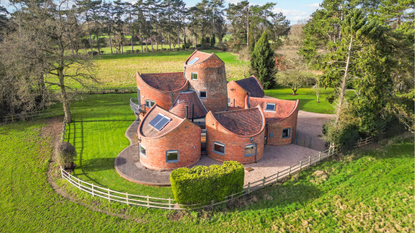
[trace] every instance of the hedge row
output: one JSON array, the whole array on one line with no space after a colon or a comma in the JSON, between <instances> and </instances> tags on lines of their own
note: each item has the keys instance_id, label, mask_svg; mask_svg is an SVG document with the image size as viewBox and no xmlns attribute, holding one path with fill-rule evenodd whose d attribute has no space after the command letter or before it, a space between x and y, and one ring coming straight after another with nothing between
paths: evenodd
<instances>
[{"instance_id":1,"label":"hedge row","mask_svg":"<svg viewBox=\"0 0 415 233\"><path fill-rule=\"evenodd\" d=\"M173 171L170 176L171 185L175 201L180 204L195 204L199 203L203 205L210 203L211 199L216 202L224 200L226 196L243 191L244 177L244 166L236 161L226 161L221 165L213 165L208 167L204 166L197 166L190 169L188 168L180 168Z\"/></svg>"}]
</instances>

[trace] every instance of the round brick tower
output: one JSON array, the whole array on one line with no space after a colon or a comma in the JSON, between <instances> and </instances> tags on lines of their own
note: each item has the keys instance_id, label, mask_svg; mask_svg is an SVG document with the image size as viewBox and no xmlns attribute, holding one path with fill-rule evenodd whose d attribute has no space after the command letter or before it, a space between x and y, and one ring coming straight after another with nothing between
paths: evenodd
<instances>
[{"instance_id":1,"label":"round brick tower","mask_svg":"<svg viewBox=\"0 0 415 233\"><path fill-rule=\"evenodd\" d=\"M196 50L185 62L184 71L185 77L189 82L189 88L195 90L207 110L214 112L226 111L228 106L227 99L227 85L225 67L224 62L216 55L214 53L210 54L202 52Z\"/></svg>"}]
</instances>

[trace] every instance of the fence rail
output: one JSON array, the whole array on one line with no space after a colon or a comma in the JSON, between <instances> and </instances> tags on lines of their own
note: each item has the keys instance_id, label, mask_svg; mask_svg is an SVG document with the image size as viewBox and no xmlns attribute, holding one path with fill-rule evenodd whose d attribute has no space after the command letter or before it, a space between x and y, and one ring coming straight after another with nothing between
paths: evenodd
<instances>
[{"instance_id":1,"label":"fence rail","mask_svg":"<svg viewBox=\"0 0 415 233\"><path fill-rule=\"evenodd\" d=\"M18 114L10 115L0 118L0 125L3 125L11 123L20 121L31 120L41 118L52 117L57 116L64 115L64 113L62 109L52 109L48 110L30 112L25 112Z\"/></svg>"},{"instance_id":2,"label":"fence rail","mask_svg":"<svg viewBox=\"0 0 415 233\"><path fill-rule=\"evenodd\" d=\"M135 205L150 208L166 209L170 210L197 209L211 207L228 202L229 201L251 193L264 187L272 184L278 181L288 177L293 174L309 167L329 157L338 153L338 148L331 146L330 148L322 152L317 155L311 156L305 160L300 161L300 162L285 169L251 183L251 182L243 186L243 191L239 193L235 193L228 196L223 200L219 202L216 202L212 199L210 204L201 206L200 204L187 204L189 205L175 203L173 198L162 198L139 195L132 194L115 191L110 189L94 185L94 184L83 181L67 172L61 167L61 173L62 177L77 188L90 194L95 197L95 196L106 199L110 202L113 201L127 204L128 205ZM369 137L359 141L355 148L373 143L373 138Z\"/></svg>"}]
</instances>

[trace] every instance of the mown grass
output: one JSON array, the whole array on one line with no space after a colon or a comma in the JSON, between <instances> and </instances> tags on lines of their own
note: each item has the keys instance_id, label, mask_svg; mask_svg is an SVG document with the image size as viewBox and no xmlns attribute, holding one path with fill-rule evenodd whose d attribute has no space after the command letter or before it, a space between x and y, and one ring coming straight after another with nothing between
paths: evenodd
<instances>
[{"instance_id":1,"label":"mown grass","mask_svg":"<svg viewBox=\"0 0 415 233\"><path fill-rule=\"evenodd\" d=\"M330 94L332 94L334 90L333 88L321 89L319 99L319 103L317 103L317 98L315 93L312 88L301 88L297 91L297 95L292 95L292 90L289 88L279 88L275 89L265 90L265 95L271 96L279 99L290 100L295 100L300 99L299 105L299 109L305 111L318 113L331 114L335 113L335 109L332 104L329 103L326 98ZM350 97L354 95L354 91L347 91L346 96Z\"/></svg>"},{"instance_id":2,"label":"mown grass","mask_svg":"<svg viewBox=\"0 0 415 233\"><path fill-rule=\"evenodd\" d=\"M47 122L39 121L12 124L0 127L0 169L2 180L0 186L0 230L7 232L58 232L69 231L92 232L129 232L133 231L148 232L268 232L366 232L373 231L410 232L414 230L413 200L414 186L414 148L413 137L385 142L383 148L371 147L334 158L302 172L283 183L271 186L229 204L220 206L213 210L193 211L170 211L147 209L112 203L92 197L76 189L65 181L58 181L59 185L73 195L80 205L67 200L55 192L47 182L47 171L52 150L52 137L48 132ZM90 205L108 212L127 216L124 218L116 217L93 211L82 205ZM103 147L106 142L102 141L96 146Z\"/></svg>"},{"instance_id":3,"label":"mown grass","mask_svg":"<svg viewBox=\"0 0 415 233\"><path fill-rule=\"evenodd\" d=\"M95 58L96 67L95 72L98 83L87 81L85 83L93 87L104 88L130 88L136 86L136 72L145 73L178 72L183 72L184 62L190 56L193 51L162 52L156 53L124 54L104 55ZM210 50L202 50L205 52L217 54L226 64L227 80L241 79L248 74L248 62L244 61L238 60L236 55L230 53ZM83 88L79 83L68 80L68 85L72 87L81 89ZM50 77L51 81L57 81L52 77Z\"/></svg>"},{"instance_id":4,"label":"mown grass","mask_svg":"<svg viewBox=\"0 0 415 233\"><path fill-rule=\"evenodd\" d=\"M74 122L68 125L66 128L65 140L74 145L78 153L76 161L77 166L74 175L87 182L119 191L126 192L133 194L148 195L158 197L173 198L170 188L155 188L137 184L126 180L120 177L114 168L114 161L117 155L130 144L129 140L124 136L127 129L136 119L129 105L129 99L136 96L136 94L107 94L105 95L88 95L85 100L77 102L71 105Z\"/></svg>"}]
</instances>

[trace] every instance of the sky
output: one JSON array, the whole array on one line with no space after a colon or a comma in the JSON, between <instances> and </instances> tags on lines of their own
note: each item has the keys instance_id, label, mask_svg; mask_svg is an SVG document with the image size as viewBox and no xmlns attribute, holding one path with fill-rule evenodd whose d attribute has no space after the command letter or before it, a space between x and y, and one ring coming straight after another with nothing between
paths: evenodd
<instances>
[{"instance_id":1,"label":"sky","mask_svg":"<svg viewBox=\"0 0 415 233\"><path fill-rule=\"evenodd\" d=\"M323 1L321 0L286 0L282 1L262 0L250 0L249 2L253 5L259 5L271 2L277 3L274 9L275 14L276 13L282 12L287 18L291 22L291 26L301 20L307 20L314 11L319 8L319 4ZM187 6L193 6L202 0L184 0ZM10 2L7 0L0 0L0 5L6 5L7 8L7 9L12 10L12 8L7 6ZM228 3L236 3L242 0L225 0L225 7L228 7ZM130 2L136 2L136 0L123 0Z\"/></svg>"}]
</instances>

